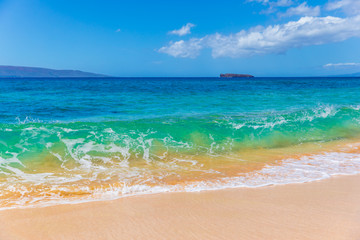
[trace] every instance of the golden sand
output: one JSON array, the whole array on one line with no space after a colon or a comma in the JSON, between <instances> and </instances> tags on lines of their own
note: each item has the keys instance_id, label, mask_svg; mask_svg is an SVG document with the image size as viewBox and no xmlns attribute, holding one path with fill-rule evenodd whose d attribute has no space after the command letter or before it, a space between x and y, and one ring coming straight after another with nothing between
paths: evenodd
<instances>
[{"instance_id":1,"label":"golden sand","mask_svg":"<svg viewBox=\"0 0 360 240\"><path fill-rule=\"evenodd\" d=\"M32 240L49 239L80 240L159 239L204 239L209 240L228 239L240 239L293 240L297 239L356 240L360 239L360 175L338 177L316 182L257 188L252 189L244 188L193 193L168 193L130 197L112 201L86 203L70 205L60 205L50 207L0 211L0 240Z\"/></svg>"}]
</instances>

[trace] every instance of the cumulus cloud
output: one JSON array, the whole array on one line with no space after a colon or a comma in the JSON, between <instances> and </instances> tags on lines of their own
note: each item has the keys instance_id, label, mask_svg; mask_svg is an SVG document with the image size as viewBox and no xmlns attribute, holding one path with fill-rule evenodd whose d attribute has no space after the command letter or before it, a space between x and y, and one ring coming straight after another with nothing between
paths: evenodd
<instances>
[{"instance_id":1,"label":"cumulus cloud","mask_svg":"<svg viewBox=\"0 0 360 240\"><path fill-rule=\"evenodd\" d=\"M201 49L204 48L205 44L203 44L204 38L202 39L198 39L194 38L187 41L182 40L175 42L170 42L168 46L165 46L159 49L159 52L165 53L175 57L190 58L194 58L198 56L200 52Z\"/></svg>"},{"instance_id":2,"label":"cumulus cloud","mask_svg":"<svg viewBox=\"0 0 360 240\"><path fill-rule=\"evenodd\" d=\"M296 7L292 7L288 9L287 10L285 13L281 14L278 15L285 17L286 17L298 15L299 16L319 16L320 14L320 6L316 6L314 7L308 6L306 2L303 2L303 3Z\"/></svg>"},{"instance_id":3,"label":"cumulus cloud","mask_svg":"<svg viewBox=\"0 0 360 240\"><path fill-rule=\"evenodd\" d=\"M201 38L193 38L186 41L182 40L175 42L171 42L166 46L159 49L159 52L165 53L175 57L194 58L199 55L202 49L209 48L212 50L212 55L214 58L221 57L238 57L267 54L276 54L283 53L292 48L299 48L305 46L326 44L326 43L343 41L352 37L360 37L360 15L355 17L343 18L329 16L325 17L303 17L296 21L291 21L287 23L279 25L273 25L266 27L257 27L246 31L244 30L235 34L225 35L217 33L211 35L207 35Z\"/></svg>"},{"instance_id":4,"label":"cumulus cloud","mask_svg":"<svg viewBox=\"0 0 360 240\"><path fill-rule=\"evenodd\" d=\"M177 35L179 36L183 36L191 33L191 28L195 27L195 25L191 23L187 23L187 24L183 26L179 29L170 31L169 34Z\"/></svg>"},{"instance_id":5,"label":"cumulus cloud","mask_svg":"<svg viewBox=\"0 0 360 240\"><path fill-rule=\"evenodd\" d=\"M360 1L358 0L338 0L334 1L335 0L331 1L326 5L326 9L330 11L340 9L349 15L353 15L360 14Z\"/></svg>"},{"instance_id":6,"label":"cumulus cloud","mask_svg":"<svg viewBox=\"0 0 360 240\"><path fill-rule=\"evenodd\" d=\"M360 67L360 63L330 63L326 64L322 67L327 68L331 68L346 67Z\"/></svg>"}]
</instances>

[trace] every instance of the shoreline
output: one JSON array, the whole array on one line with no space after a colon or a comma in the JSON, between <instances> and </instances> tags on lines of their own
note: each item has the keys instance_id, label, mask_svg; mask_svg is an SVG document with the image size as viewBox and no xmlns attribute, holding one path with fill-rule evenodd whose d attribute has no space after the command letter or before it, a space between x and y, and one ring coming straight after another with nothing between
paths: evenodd
<instances>
[{"instance_id":1,"label":"shoreline","mask_svg":"<svg viewBox=\"0 0 360 240\"><path fill-rule=\"evenodd\" d=\"M41 189L29 188L29 195L21 199L22 195L18 199L11 188L9 192L2 192L2 197L6 200L5 196L9 198L9 202L1 205L0 212L13 209L23 209L54 206L60 205L89 203L94 202L111 201L124 198L164 193L186 193L244 188L246 189L304 183L319 181L338 176L348 176L360 174L360 143L357 138L356 141L340 142L333 142L325 146L321 146L321 151L318 149L312 153L290 155L283 159L267 163L261 169L257 169L250 171L251 165L248 170L243 168L235 172L236 167L244 167L238 164L228 166L224 164L225 168L221 171L227 173L225 177L217 179L211 177L191 182L192 178L188 181L179 182L173 185L170 177L170 184L160 185L161 186L137 185L105 184L105 188L99 188L99 186L86 184L89 188L87 194L81 194L82 189L79 195L76 194L76 189L77 184L69 185L70 194L60 191L64 195L58 196L56 192L48 192L36 191ZM244 171L243 174L239 174L240 171ZM54 197L50 194L56 193ZM31 196L31 192L36 194ZM71 189L72 185L76 187Z\"/></svg>"},{"instance_id":2,"label":"shoreline","mask_svg":"<svg viewBox=\"0 0 360 240\"><path fill-rule=\"evenodd\" d=\"M177 192L150 194L125 197L114 200L59 205L20 209L12 209L0 211L0 240L21 239L158 239L240 239L274 239L360 239L360 174L335 176L314 182L259 187L255 188L239 188L194 192Z\"/></svg>"}]
</instances>

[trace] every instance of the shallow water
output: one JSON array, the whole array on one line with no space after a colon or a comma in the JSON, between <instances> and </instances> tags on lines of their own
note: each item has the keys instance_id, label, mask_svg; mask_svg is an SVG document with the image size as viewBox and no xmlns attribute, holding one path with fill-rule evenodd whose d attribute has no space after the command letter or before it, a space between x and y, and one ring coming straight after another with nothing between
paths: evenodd
<instances>
[{"instance_id":1,"label":"shallow water","mask_svg":"<svg viewBox=\"0 0 360 240\"><path fill-rule=\"evenodd\" d=\"M250 187L316 180L339 174L354 174L360 170L358 147L360 132L360 78L264 78L242 79L194 78L114 78L108 79L1 79L0 108L0 208L115 198L133 194L169 191L193 191L226 187Z\"/></svg>"}]
</instances>

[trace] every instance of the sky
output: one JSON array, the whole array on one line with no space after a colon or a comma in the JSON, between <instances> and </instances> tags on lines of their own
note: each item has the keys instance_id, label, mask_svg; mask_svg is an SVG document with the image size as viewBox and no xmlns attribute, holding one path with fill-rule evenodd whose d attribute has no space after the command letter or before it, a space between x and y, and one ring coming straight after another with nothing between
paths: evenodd
<instances>
[{"instance_id":1,"label":"sky","mask_svg":"<svg viewBox=\"0 0 360 240\"><path fill-rule=\"evenodd\" d=\"M42 67L56 69L73 69L123 77L215 77L222 73L244 73L261 77L290 76L324 76L360 72L360 0L234 0L210 1L196 0L148 1L135 0L129 1L111 0L0 0L0 65Z\"/></svg>"}]
</instances>

